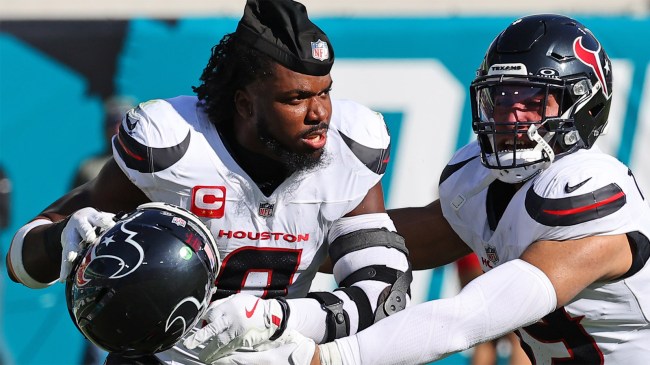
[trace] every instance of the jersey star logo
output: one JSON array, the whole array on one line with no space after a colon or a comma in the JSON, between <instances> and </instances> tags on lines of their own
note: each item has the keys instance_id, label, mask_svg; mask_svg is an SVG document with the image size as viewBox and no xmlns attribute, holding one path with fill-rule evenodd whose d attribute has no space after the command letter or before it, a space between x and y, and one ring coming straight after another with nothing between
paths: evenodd
<instances>
[{"instance_id":1,"label":"jersey star logo","mask_svg":"<svg viewBox=\"0 0 650 365\"><path fill-rule=\"evenodd\" d=\"M568 182L566 184L564 188L564 190L567 194L571 193L579 188L588 182L591 178L590 176L589 178L573 186L570 186Z\"/></svg>"}]
</instances>

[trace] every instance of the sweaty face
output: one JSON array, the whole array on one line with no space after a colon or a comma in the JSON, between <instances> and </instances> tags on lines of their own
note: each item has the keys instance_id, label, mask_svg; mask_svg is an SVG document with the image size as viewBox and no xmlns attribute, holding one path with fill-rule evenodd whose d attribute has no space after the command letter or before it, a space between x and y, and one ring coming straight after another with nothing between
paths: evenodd
<instances>
[{"instance_id":1,"label":"sweaty face","mask_svg":"<svg viewBox=\"0 0 650 365\"><path fill-rule=\"evenodd\" d=\"M493 86L480 90L478 97L481 108L481 117L483 121L494 123L494 138L492 142L497 151L534 148L536 143L531 141L526 133L532 124L539 124L547 118L558 117L560 110L557 98L553 92L547 92L547 88L524 86ZM544 129L541 125L540 134L544 134Z\"/></svg>"},{"instance_id":2,"label":"sweaty face","mask_svg":"<svg viewBox=\"0 0 650 365\"><path fill-rule=\"evenodd\" d=\"M332 81L330 76L314 76L301 74L290 70L280 65L275 65L274 76L258 82L255 86L255 98L252 102L258 141L265 150L283 163L291 170L302 170L316 167L321 161L327 139L327 135L332 109L330 95Z\"/></svg>"}]
</instances>

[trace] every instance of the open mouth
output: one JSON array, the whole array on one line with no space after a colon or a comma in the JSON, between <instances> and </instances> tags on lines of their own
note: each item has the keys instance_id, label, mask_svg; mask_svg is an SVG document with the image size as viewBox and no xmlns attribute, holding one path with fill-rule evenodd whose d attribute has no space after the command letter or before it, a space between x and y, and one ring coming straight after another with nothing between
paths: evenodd
<instances>
[{"instance_id":1,"label":"open mouth","mask_svg":"<svg viewBox=\"0 0 650 365\"><path fill-rule=\"evenodd\" d=\"M498 152L510 152L526 150L535 148L536 144L525 137L515 139L511 138L505 139L498 143L497 148Z\"/></svg>"},{"instance_id":2,"label":"open mouth","mask_svg":"<svg viewBox=\"0 0 650 365\"><path fill-rule=\"evenodd\" d=\"M327 138L327 129L321 129L316 131L309 133L302 137L302 141L311 148L315 150L321 149L325 146Z\"/></svg>"}]
</instances>

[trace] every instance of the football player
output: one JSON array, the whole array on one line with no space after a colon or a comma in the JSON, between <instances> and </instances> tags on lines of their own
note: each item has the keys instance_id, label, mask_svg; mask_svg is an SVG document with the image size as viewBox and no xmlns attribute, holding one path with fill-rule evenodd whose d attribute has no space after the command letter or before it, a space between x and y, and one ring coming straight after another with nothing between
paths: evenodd
<instances>
[{"instance_id":1,"label":"football player","mask_svg":"<svg viewBox=\"0 0 650 365\"><path fill-rule=\"evenodd\" d=\"M280 336L283 331L297 331L320 343L356 333L406 306L411 277L405 244L385 210L381 182L389 157L390 139L382 115L352 101L330 99L332 80L330 73L335 54L327 35L309 20L304 5L290 0L248 0L236 31L223 37L217 44L194 92L198 95L148 101L129 111L112 141L114 158L104 166L98 177L59 199L15 233L7 259L10 278L31 288L42 288L66 279L82 247L96 238L96 229L105 230L113 226L113 212L131 211L143 202L165 202L189 210L203 220L215 237L222 260L213 299L231 298L211 307L207 326L158 358L170 362L199 363L198 353L213 338L213 347L256 328L261 339ZM339 287L335 292L308 292L316 272L329 255ZM107 358L107 364L138 362L114 352ZM213 351L208 346L201 358L208 361Z\"/></svg>"},{"instance_id":2,"label":"football player","mask_svg":"<svg viewBox=\"0 0 650 365\"><path fill-rule=\"evenodd\" d=\"M439 199L424 207L400 209L390 212L399 232L407 239L415 267L437 266L454 261L471 250L477 254L485 273L469 283L457 296L411 306L355 335L317 346L319 351L310 354L310 341L292 332L277 347L294 356L295 363L392 364L412 364L427 363L517 330L523 348L533 364L642 364L650 360L650 264L650 208L630 169L618 160L600 151L594 144L607 125L612 95L612 63L591 31L576 20L560 15L543 14L524 17L513 22L492 42L470 88L474 130L479 138L457 151L440 176ZM244 352L229 352L222 363L245 358ZM271 353L272 341L258 346L257 350Z\"/></svg>"}]
</instances>

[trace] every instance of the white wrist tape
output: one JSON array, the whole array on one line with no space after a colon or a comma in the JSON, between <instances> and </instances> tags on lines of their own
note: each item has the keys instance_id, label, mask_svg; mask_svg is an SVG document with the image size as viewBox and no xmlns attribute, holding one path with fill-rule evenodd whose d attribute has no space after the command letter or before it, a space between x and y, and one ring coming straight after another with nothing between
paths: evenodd
<instances>
[{"instance_id":1,"label":"white wrist tape","mask_svg":"<svg viewBox=\"0 0 650 365\"><path fill-rule=\"evenodd\" d=\"M455 297L432 301L412 306L380 321L354 336L336 340L342 359L352 358L356 351L360 362L374 365L404 363L427 363L466 349L479 343L493 339L538 320L555 309L557 302L555 290L547 276L538 268L522 260L517 259L503 264L472 281Z\"/></svg>"},{"instance_id":2,"label":"white wrist tape","mask_svg":"<svg viewBox=\"0 0 650 365\"><path fill-rule=\"evenodd\" d=\"M12 240L9 255L11 265L15 276L20 282L28 287L36 289L47 287L57 282L57 279L49 283L42 283L31 277L24 267L22 255L24 239L27 234L34 228L40 226L53 223L47 219L37 219L30 222L19 229L14 236Z\"/></svg>"}]
</instances>

